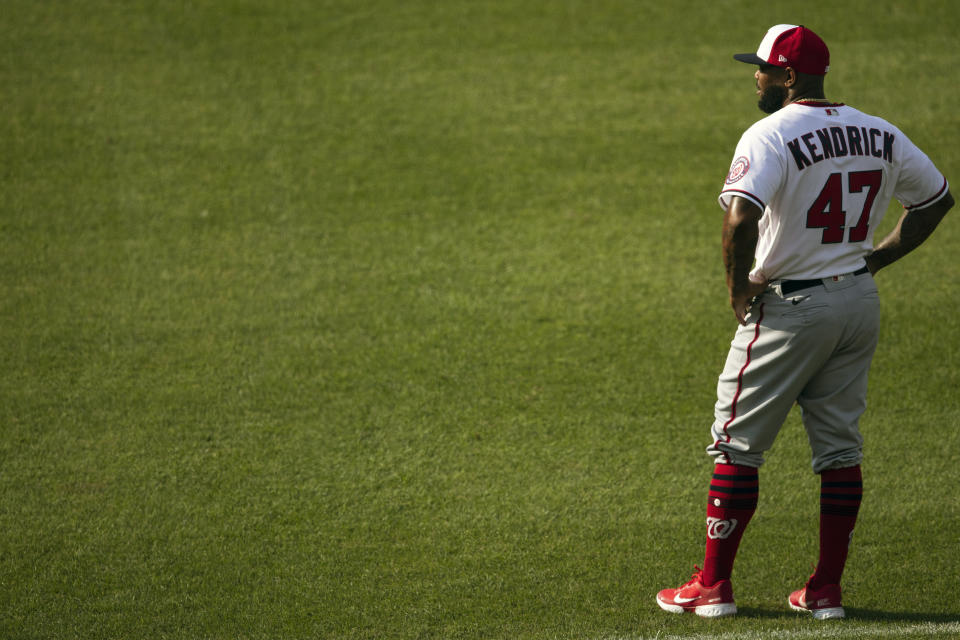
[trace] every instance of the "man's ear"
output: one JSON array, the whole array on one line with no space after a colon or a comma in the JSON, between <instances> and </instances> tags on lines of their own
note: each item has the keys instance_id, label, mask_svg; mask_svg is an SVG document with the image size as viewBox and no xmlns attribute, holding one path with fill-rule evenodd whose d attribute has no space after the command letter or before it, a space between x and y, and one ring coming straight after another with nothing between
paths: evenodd
<instances>
[{"instance_id":1,"label":"man's ear","mask_svg":"<svg viewBox=\"0 0 960 640\"><path fill-rule=\"evenodd\" d=\"M788 88L795 86L798 80L797 73L794 68L790 67L785 67L786 77L784 86Z\"/></svg>"}]
</instances>

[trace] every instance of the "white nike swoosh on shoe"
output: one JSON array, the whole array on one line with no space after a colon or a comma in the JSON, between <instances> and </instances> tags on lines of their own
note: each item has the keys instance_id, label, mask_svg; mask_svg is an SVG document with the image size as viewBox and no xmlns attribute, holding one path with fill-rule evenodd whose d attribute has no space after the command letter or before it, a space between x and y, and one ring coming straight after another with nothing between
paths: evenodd
<instances>
[{"instance_id":1,"label":"white nike swoosh on shoe","mask_svg":"<svg viewBox=\"0 0 960 640\"><path fill-rule=\"evenodd\" d=\"M679 596L675 596L674 599L673 599L675 603L679 604L683 604L691 602L697 599L697 597L688 598L684 598Z\"/></svg>"}]
</instances>

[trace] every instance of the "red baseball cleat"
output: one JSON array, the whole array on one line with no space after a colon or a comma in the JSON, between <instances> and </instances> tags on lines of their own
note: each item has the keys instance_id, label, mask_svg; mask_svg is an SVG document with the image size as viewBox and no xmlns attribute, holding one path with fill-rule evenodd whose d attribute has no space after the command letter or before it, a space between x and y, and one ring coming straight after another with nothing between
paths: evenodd
<instances>
[{"instance_id":1,"label":"red baseball cleat","mask_svg":"<svg viewBox=\"0 0 960 640\"><path fill-rule=\"evenodd\" d=\"M790 594L788 601L791 608L798 611L810 611L816 620L845 618L845 613L841 603L841 590L839 585L827 585L813 592L807 586Z\"/></svg>"},{"instance_id":2,"label":"red baseball cleat","mask_svg":"<svg viewBox=\"0 0 960 640\"><path fill-rule=\"evenodd\" d=\"M734 600L731 582L727 580L722 580L711 586L705 586L702 582L702 571L698 566L689 582L676 589L664 589L657 594L657 603L662 609L674 613L682 613L686 611L692 611L698 616L711 618L734 615L737 610Z\"/></svg>"}]
</instances>

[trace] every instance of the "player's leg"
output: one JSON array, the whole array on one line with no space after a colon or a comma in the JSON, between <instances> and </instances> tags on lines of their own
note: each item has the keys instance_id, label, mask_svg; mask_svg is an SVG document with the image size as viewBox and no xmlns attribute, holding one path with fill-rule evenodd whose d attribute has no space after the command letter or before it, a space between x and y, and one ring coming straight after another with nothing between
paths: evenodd
<instances>
[{"instance_id":1,"label":"player's leg","mask_svg":"<svg viewBox=\"0 0 960 640\"><path fill-rule=\"evenodd\" d=\"M855 287L846 288L836 294L845 297L847 306L851 311L835 354L819 373L810 380L798 399L813 454L813 469L821 475L819 550L817 566L804 588L791 595L790 603L793 608L812 611L818 619L843 616L840 585L862 497L862 478L860 464L862 457L862 440L857 423L866 407L867 378L879 331L879 303L875 286L869 276L862 276Z\"/></svg>"},{"instance_id":2,"label":"player's leg","mask_svg":"<svg viewBox=\"0 0 960 640\"><path fill-rule=\"evenodd\" d=\"M666 610L678 613L693 611L704 618L736 614L731 579L732 569L739 545L745 530L756 509L759 491L758 468L741 465L718 463L714 468L708 495L705 557L702 569L697 568L692 579L680 588L662 590L657 597L658 604Z\"/></svg>"},{"instance_id":3,"label":"player's leg","mask_svg":"<svg viewBox=\"0 0 960 640\"><path fill-rule=\"evenodd\" d=\"M703 569L696 567L693 576L688 582L676 589L664 589L657 594L657 604L665 610L676 613L691 611L705 617L716 617L736 614L736 610L730 577L737 549L744 531L756 508L758 493L758 468L762 461L762 453L748 451L741 445L741 451L749 464L735 464L727 462L725 458L718 458L709 487L706 524L706 548ZM755 312L752 325L738 329L731 346L725 367L718 384L718 405L733 406L738 378L742 381L744 367L754 355L754 349L759 341L760 326ZM718 417L714 423L722 426L728 419ZM719 457L722 452L714 448L711 454Z\"/></svg>"},{"instance_id":4,"label":"player's leg","mask_svg":"<svg viewBox=\"0 0 960 640\"><path fill-rule=\"evenodd\" d=\"M863 489L861 467L857 465L852 467L826 470L821 473L819 556L816 568L807 585L812 591L817 591L828 585L839 585L845 565L852 536L861 502Z\"/></svg>"},{"instance_id":5,"label":"player's leg","mask_svg":"<svg viewBox=\"0 0 960 640\"><path fill-rule=\"evenodd\" d=\"M730 348L724 368L718 379L715 418L711 431L714 441L707 450L716 460L708 493L705 550L701 580L706 585L729 584L740 543L757 506L759 494L759 467L764 463L763 455L772 445L779 429L792 405L792 399L775 390L776 371L785 355L782 346L792 337L792 332L773 328L776 302L771 296L768 301L757 305L748 318L748 324L738 328Z\"/></svg>"},{"instance_id":6,"label":"player's leg","mask_svg":"<svg viewBox=\"0 0 960 640\"><path fill-rule=\"evenodd\" d=\"M757 508L759 492L759 479L758 468L741 465L719 463L715 465L708 494L706 540L702 579L705 584L713 585L731 578L734 562L744 533Z\"/></svg>"}]
</instances>

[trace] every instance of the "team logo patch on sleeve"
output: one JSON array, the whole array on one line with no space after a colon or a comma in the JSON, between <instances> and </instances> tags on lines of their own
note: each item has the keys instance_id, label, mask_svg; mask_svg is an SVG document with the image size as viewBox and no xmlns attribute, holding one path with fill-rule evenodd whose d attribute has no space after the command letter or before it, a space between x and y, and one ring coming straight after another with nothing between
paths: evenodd
<instances>
[{"instance_id":1,"label":"team logo patch on sleeve","mask_svg":"<svg viewBox=\"0 0 960 640\"><path fill-rule=\"evenodd\" d=\"M736 159L733 163L726 178L725 183L729 185L738 181L744 177L748 171L750 166L749 160L746 157L742 156Z\"/></svg>"}]
</instances>

